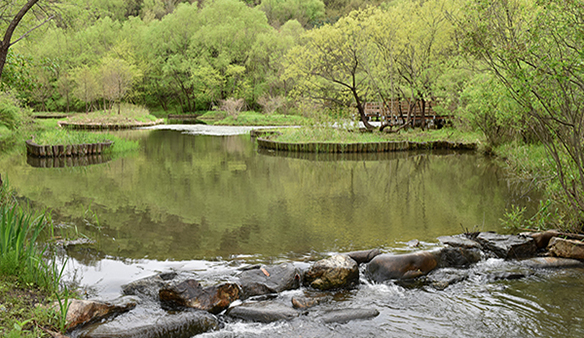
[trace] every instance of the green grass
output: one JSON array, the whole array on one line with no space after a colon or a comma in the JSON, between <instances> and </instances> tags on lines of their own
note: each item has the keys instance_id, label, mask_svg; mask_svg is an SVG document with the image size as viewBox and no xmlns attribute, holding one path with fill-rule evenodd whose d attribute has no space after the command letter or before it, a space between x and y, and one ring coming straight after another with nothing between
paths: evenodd
<instances>
[{"instance_id":1,"label":"green grass","mask_svg":"<svg viewBox=\"0 0 584 338\"><path fill-rule=\"evenodd\" d=\"M529 217L525 215L525 210L511 205L501 222L508 228L515 229L531 229L535 230L558 229L569 232L579 232L582 226L576 222L579 218L570 207L567 197L560 184L557 174L555 163L551 160L542 144L525 144L517 142L512 142L495 147L493 151L506 168L509 175L507 179L510 184L518 186L526 186L533 190L541 192L543 196L536 214ZM532 191L524 191L523 195Z\"/></svg>"},{"instance_id":2,"label":"green grass","mask_svg":"<svg viewBox=\"0 0 584 338\"><path fill-rule=\"evenodd\" d=\"M213 125L247 126L281 126L302 125L307 123L306 118L296 115L288 115L276 114L268 115L253 111L240 112L237 117L229 116L226 112L218 111L208 111L199 117L199 119Z\"/></svg>"},{"instance_id":3,"label":"green grass","mask_svg":"<svg viewBox=\"0 0 584 338\"><path fill-rule=\"evenodd\" d=\"M0 304L0 336L5 337L12 337L16 338L21 337L31 338L44 337L51 337L51 335L44 330L58 331L59 322L58 313L50 307L54 299L51 293L38 287L27 285L21 282L14 276L0 275L0 299L2 300Z\"/></svg>"},{"instance_id":4,"label":"green grass","mask_svg":"<svg viewBox=\"0 0 584 338\"><path fill-rule=\"evenodd\" d=\"M440 130L428 130L424 131L417 129L395 133L388 133L375 131L371 132L362 132L338 128L311 126L312 127L291 128L287 128L279 130L282 134L271 138L277 141L293 143L321 142L340 143L371 143L376 142L399 141L425 142L436 141L444 141L470 143L476 143L480 144L484 142L484 136L480 133L471 133L449 128L444 128Z\"/></svg>"},{"instance_id":5,"label":"green grass","mask_svg":"<svg viewBox=\"0 0 584 338\"><path fill-rule=\"evenodd\" d=\"M40 145L68 145L79 144L100 143L108 141L113 141L112 147L108 148L105 152L118 153L122 153L139 149L139 145L138 141L124 139L110 133L103 133L80 131L61 129L50 129L48 130L44 130L37 133L33 133L34 137L34 142Z\"/></svg>"},{"instance_id":6,"label":"green grass","mask_svg":"<svg viewBox=\"0 0 584 338\"><path fill-rule=\"evenodd\" d=\"M48 244L40 242L39 237L44 230L52 233L50 218L45 213L37 214L32 211L24 209L17 204L15 191L11 189L6 178L0 189L0 332L6 337L40 337L45 335L43 328L58 330L63 328L64 316L56 311L45 307L37 307L37 303L48 305L52 294L58 299L69 296L68 292L63 293L60 288L64 267L59 269L55 254L50 250ZM32 302L26 299L30 296L34 298ZM63 302L61 307L66 306L67 302Z\"/></svg>"},{"instance_id":7,"label":"green grass","mask_svg":"<svg viewBox=\"0 0 584 338\"><path fill-rule=\"evenodd\" d=\"M102 124L107 125L107 124L130 125L140 123L152 122L157 120L156 116L151 115L147 109L142 107L128 104L122 104L119 115L116 105L112 110L102 111L104 110L87 113L77 113L66 119L66 122L92 124Z\"/></svg>"}]
</instances>

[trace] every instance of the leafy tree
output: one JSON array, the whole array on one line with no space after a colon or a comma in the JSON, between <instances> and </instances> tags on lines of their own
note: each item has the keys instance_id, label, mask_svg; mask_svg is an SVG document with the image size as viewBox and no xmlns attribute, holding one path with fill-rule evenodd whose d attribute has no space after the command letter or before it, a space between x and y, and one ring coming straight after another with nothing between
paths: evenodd
<instances>
[{"instance_id":1,"label":"leafy tree","mask_svg":"<svg viewBox=\"0 0 584 338\"><path fill-rule=\"evenodd\" d=\"M333 25L327 25L307 32L304 38L306 42L292 49L288 55L286 69L282 79L295 81L294 95L306 95L315 99L348 107L352 104L356 105L361 121L369 129L373 128L365 114L364 106L367 95L370 91L370 87L367 81L367 74L364 67L368 54L367 50L369 38L368 31L363 29L363 25L371 15L371 11L354 11L347 17L341 19Z\"/></svg>"},{"instance_id":2,"label":"leafy tree","mask_svg":"<svg viewBox=\"0 0 584 338\"><path fill-rule=\"evenodd\" d=\"M46 5L51 3L49 1L29 0L25 2L23 1L15 1L5 0L0 2L0 22L2 25L4 34L2 39L0 42L0 79L7 59L9 48L19 41L26 37L31 32L53 18L53 15L47 15L48 9ZM42 18L40 23L24 32L21 33L19 38L15 40L12 39L14 34L19 26L25 15L36 6L39 7L40 14L39 12L36 16Z\"/></svg>"},{"instance_id":3,"label":"leafy tree","mask_svg":"<svg viewBox=\"0 0 584 338\"><path fill-rule=\"evenodd\" d=\"M448 0L430 0L426 1L396 1L385 11L378 12L376 16L371 18L371 27L375 48L371 51L372 55L368 64L368 71L372 78L373 84L385 102L396 99L402 100L407 99L410 103L410 112L415 105L419 106L422 116L422 128L425 122L424 116L427 109L427 104L435 98L435 87L441 76L447 71L448 61L455 53L454 35L454 26L447 16L452 16L457 6L456 1Z\"/></svg>"},{"instance_id":4,"label":"leafy tree","mask_svg":"<svg viewBox=\"0 0 584 338\"><path fill-rule=\"evenodd\" d=\"M296 20L301 23L304 27L311 27L316 23L322 20L325 14L325 6L322 0L263 0L258 7L261 10L265 13L269 23L273 26L277 28L283 24L290 20Z\"/></svg>"},{"instance_id":5,"label":"leafy tree","mask_svg":"<svg viewBox=\"0 0 584 338\"><path fill-rule=\"evenodd\" d=\"M89 112L92 103L97 99L99 91L99 87L96 78L95 71L86 66L75 69L73 72L73 80L75 84L73 91L73 95L85 103L85 108L86 112Z\"/></svg>"},{"instance_id":6,"label":"leafy tree","mask_svg":"<svg viewBox=\"0 0 584 338\"><path fill-rule=\"evenodd\" d=\"M584 0L551 1L545 0L532 1L524 0L492 1L474 0L465 11L466 15L459 22L465 49L483 61L506 87L515 100L523 107L529 122L555 163L559 181L574 212L578 213L580 223L584 218L584 146L582 142L584 135L584 66Z\"/></svg>"},{"instance_id":7,"label":"leafy tree","mask_svg":"<svg viewBox=\"0 0 584 338\"><path fill-rule=\"evenodd\" d=\"M102 62L100 70L100 80L102 89L102 93L104 100L118 103L118 114L120 114L120 102L126 95L131 88L134 82L140 75L137 69L122 59L106 57ZM107 110L107 109L104 104L104 109Z\"/></svg>"}]
</instances>

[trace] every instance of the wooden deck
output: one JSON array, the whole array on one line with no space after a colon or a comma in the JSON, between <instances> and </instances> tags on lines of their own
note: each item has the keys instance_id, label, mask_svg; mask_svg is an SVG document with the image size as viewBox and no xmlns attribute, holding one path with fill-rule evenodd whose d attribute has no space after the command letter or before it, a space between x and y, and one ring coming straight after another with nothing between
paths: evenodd
<instances>
[{"instance_id":1,"label":"wooden deck","mask_svg":"<svg viewBox=\"0 0 584 338\"><path fill-rule=\"evenodd\" d=\"M391 125L402 125L407 122L408 116L412 118L412 120L422 120L422 113L421 106L417 104L410 108L410 103L406 101L391 101L389 102L365 102L365 114L370 120L383 121ZM426 102L424 114L424 120L445 120L451 117L447 115L438 115L435 110L436 102Z\"/></svg>"}]
</instances>

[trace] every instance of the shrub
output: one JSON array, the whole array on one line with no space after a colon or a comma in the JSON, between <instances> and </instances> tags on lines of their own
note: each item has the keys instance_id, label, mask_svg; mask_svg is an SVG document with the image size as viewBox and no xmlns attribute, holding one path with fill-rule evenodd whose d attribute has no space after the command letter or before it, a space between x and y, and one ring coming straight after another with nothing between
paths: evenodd
<instances>
[{"instance_id":1,"label":"shrub","mask_svg":"<svg viewBox=\"0 0 584 338\"><path fill-rule=\"evenodd\" d=\"M20 107L19 101L10 93L4 92L0 94L0 124L1 124L12 130L17 129L23 121L26 115L26 111Z\"/></svg>"}]
</instances>

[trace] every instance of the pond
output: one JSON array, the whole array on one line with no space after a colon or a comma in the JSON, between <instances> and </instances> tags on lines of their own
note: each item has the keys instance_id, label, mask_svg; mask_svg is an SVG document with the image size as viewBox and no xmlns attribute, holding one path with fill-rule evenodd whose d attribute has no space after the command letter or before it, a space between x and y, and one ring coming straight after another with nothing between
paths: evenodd
<instances>
[{"instance_id":1,"label":"pond","mask_svg":"<svg viewBox=\"0 0 584 338\"><path fill-rule=\"evenodd\" d=\"M110 298L120 295L120 285L159 272L172 270L193 272L202 281L211 284L229 279L245 264L314 261L334 252L379 248L386 252L403 252L437 247L437 236L456 234L466 231L503 231L499 220L511 203L532 208L536 202L507 180L505 171L490 158L471 152L405 152L361 155L276 153L259 151L248 134L227 136L193 135L197 126L183 126L184 132L173 130L144 130L124 132L126 137L138 139L142 146L141 152L90 166L51 168L32 167L21 155L5 159L3 165L10 182L21 198L36 207L49 209L56 224L96 240L94 245L74 247L67 251L69 277L91 296ZM472 277L443 291L405 288L391 283L380 285L363 280L361 287L335 296L335 300L324 307L375 307L381 314L373 320L330 325L304 320L268 325L231 322L209 336L412 336L429 337L452 336L469 337L580 336L583 332L584 309L580 307L583 271L577 270L538 272L518 281L490 281L483 278L485 271L497 270L510 263L490 259L476 265ZM420 240L420 247L413 249L406 242Z\"/></svg>"}]
</instances>

